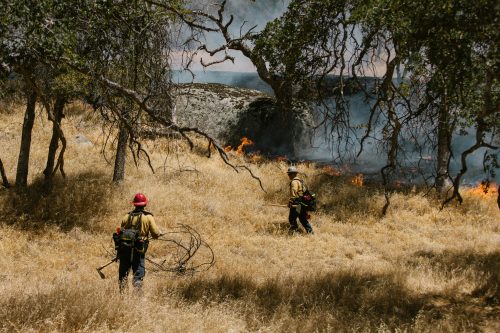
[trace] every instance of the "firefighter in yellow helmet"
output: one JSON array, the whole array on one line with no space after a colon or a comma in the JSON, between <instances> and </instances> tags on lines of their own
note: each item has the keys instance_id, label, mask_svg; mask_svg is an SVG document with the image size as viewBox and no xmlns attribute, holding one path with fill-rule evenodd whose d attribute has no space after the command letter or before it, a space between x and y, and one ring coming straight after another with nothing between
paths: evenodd
<instances>
[{"instance_id":1,"label":"firefighter in yellow helmet","mask_svg":"<svg viewBox=\"0 0 500 333\"><path fill-rule=\"evenodd\" d=\"M307 213L303 206L302 206L300 202L305 190L305 186L303 180L298 177L298 169L294 166L290 166L287 171L288 176L290 180L290 198L288 206L290 207L289 216L290 230L289 228L290 233L298 231L297 217L308 234L313 234L313 230L310 224L307 219Z\"/></svg>"},{"instance_id":2,"label":"firefighter in yellow helmet","mask_svg":"<svg viewBox=\"0 0 500 333\"><path fill-rule=\"evenodd\" d=\"M147 197L141 193L137 193L134 198L132 203L136 208L122 218L121 227L117 229L117 233L113 235L119 261L119 281L120 291L123 291L127 284L127 278L131 268L133 272L133 286L139 289L142 287L142 282L145 275L145 255L148 245L148 238L150 234L154 238L158 238L161 234L159 229L152 214L144 210L148 202Z\"/></svg>"}]
</instances>

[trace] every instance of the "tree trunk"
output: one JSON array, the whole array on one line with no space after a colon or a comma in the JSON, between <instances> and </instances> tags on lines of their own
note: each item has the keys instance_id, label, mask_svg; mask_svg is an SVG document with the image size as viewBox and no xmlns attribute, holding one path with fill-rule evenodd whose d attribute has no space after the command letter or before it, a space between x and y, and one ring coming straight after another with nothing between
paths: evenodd
<instances>
[{"instance_id":1,"label":"tree trunk","mask_svg":"<svg viewBox=\"0 0 500 333\"><path fill-rule=\"evenodd\" d=\"M8 180L3 163L1 159L0 160L0 172L2 180L2 185L6 188L10 188L11 186Z\"/></svg>"},{"instance_id":2,"label":"tree trunk","mask_svg":"<svg viewBox=\"0 0 500 333\"><path fill-rule=\"evenodd\" d=\"M51 179L53 174L56 154L59 144L60 136L55 123L54 122L52 130L52 137L49 146L47 161L45 170L43 172L46 180ZM54 107L54 113L55 121L60 125L63 117L64 117L63 111L66 103L66 99L61 96L57 96Z\"/></svg>"},{"instance_id":3,"label":"tree trunk","mask_svg":"<svg viewBox=\"0 0 500 333\"><path fill-rule=\"evenodd\" d=\"M280 155L286 155L289 159L294 160L296 156L295 155L294 140L295 142L296 121L293 106L293 93L291 85L286 82L279 82L273 89L275 94L277 113L280 118L281 127L276 128L274 144L275 148L275 154Z\"/></svg>"},{"instance_id":4,"label":"tree trunk","mask_svg":"<svg viewBox=\"0 0 500 333\"><path fill-rule=\"evenodd\" d=\"M125 124L121 123L119 129L118 139L114 170L113 177L113 182L117 183L124 179L125 171L126 152L127 148L127 143L129 135L129 132Z\"/></svg>"},{"instance_id":5,"label":"tree trunk","mask_svg":"<svg viewBox=\"0 0 500 333\"><path fill-rule=\"evenodd\" d=\"M15 184L19 187L26 187L27 183L29 166L29 162L31 143L32 130L34 122L35 116L35 110L37 95L35 91L29 91L27 94L27 104L24 119L22 131L21 143L20 150L17 167L16 176L16 180Z\"/></svg>"},{"instance_id":6,"label":"tree trunk","mask_svg":"<svg viewBox=\"0 0 500 333\"><path fill-rule=\"evenodd\" d=\"M442 99L440 110L439 108L437 135L438 142L437 143L437 168L436 187L439 193L443 193L447 190L447 186L449 178L448 170L451 153L450 149L452 136L452 132L450 127L448 109L446 95Z\"/></svg>"}]
</instances>

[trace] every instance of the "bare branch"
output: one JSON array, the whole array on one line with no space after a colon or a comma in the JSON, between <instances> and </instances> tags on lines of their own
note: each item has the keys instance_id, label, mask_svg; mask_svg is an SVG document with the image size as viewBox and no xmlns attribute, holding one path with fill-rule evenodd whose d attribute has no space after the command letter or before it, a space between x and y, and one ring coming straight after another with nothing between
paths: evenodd
<instances>
[{"instance_id":1,"label":"bare branch","mask_svg":"<svg viewBox=\"0 0 500 333\"><path fill-rule=\"evenodd\" d=\"M176 227L174 231L163 234L158 238L152 240L174 248L167 253L174 254L173 258L160 258L146 259L154 266L156 270L164 272L173 272L179 274L193 274L201 270L199 269L207 270L213 266L215 262L215 256L213 251L209 244L204 241L198 231L187 225L181 224Z\"/></svg>"},{"instance_id":2,"label":"bare branch","mask_svg":"<svg viewBox=\"0 0 500 333\"><path fill-rule=\"evenodd\" d=\"M235 60L235 58L227 54L225 54L225 57L221 59L212 61L207 63L204 62L202 57L200 60L200 62L203 67L208 67L212 65L222 63L226 61L226 60L230 60L233 64Z\"/></svg>"},{"instance_id":3,"label":"bare branch","mask_svg":"<svg viewBox=\"0 0 500 333\"><path fill-rule=\"evenodd\" d=\"M493 74L489 70L486 74L486 84L483 91L484 105L482 110L478 114L476 120L476 130L475 143L461 154L461 169L453 180L453 194L443 202L441 208L443 208L451 201L456 198L460 204L464 201L460 194L459 190L461 179L468 169L467 160L468 156L480 148L484 147L492 149L499 149L497 147L485 142L484 139L487 132L488 128L485 118L486 118L500 112L498 110L491 102L491 95L493 83Z\"/></svg>"},{"instance_id":4,"label":"bare branch","mask_svg":"<svg viewBox=\"0 0 500 333\"><path fill-rule=\"evenodd\" d=\"M119 91L137 103L152 119L165 126L179 133L189 144L192 150L194 145L191 139L185 134L190 133L195 133L203 137L212 143L213 147L215 148L226 165L230 166L234 171L238 172L238 167L231 163L227 154L222 146L215 138L196 127L180 127L171 121L159 116L157 110L152 109L147 105L146 101L140 94L133 90L124 87L119 84L108 79L100 75L99 80L110 87ZM258 179L260 184L260 179L253 174L248 168L244 168L252 175L253 178ZM261 184L261 188L263 189Z\"/></svg>"},{"instance_id":5,"label":"bare branch","mask_svg":"<svg viewBox=\"0 0 500 333\"><path fill-rule=\"evenodd\" d=\"M251 170L246 166L242 165L240 165L235 167L240 168L247 170L250 174L252 177L252 178L256 179L259 183L260 187L264 193L267 193L263 187L262 183L259 177L255 176Z\"/></svg>"},{"instance_id":6,"label":"bare branch","mask_svg":"<svg viewBox=\"0 0 500 333\"><path fill-rule=\"evenodd\" d=\"M144 155L144 159L152 172L154 175L155 171L154 168L152 164L151 159L148 152L143 148L141 142L137 140L135 136L133 135L129 135L130 148L133 153L134 159L135 161L136 157L139 158L141 157L141 153L143 157ZM136 150L132 149L134 144L136 146ZM136 161L136 165L138 164Z\"/></svg>"}]
</instances>

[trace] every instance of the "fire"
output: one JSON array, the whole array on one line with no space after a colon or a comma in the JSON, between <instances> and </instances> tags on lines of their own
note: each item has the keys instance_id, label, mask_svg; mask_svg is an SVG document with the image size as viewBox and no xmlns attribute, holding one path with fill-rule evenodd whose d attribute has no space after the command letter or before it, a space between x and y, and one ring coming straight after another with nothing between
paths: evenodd
<instances>
[{"instance_id":1,"label":"fire","mask_svg":"<svg viewBox=\"0 0 500 333\"><path fill-rule=\"evenodd\" d=\"M351 178L351 183L355 185L360 187L363 186L364 175L362 173L358 173L352 180Z\"/></svg>"},{"instance_id":2,"label":"fire","mask_svg":"<svg viewBox=\"0 0 500 333\"><path fill-rule=\"evenodd\" d=\"M244 153L244 147L249 146L255 145L254 144L254 142L246 137L244 137L240 139L241 141L241 143L238 147L236 151L236 154L239 155L243 155Z\"/></svg>"},{"instance_id":3,"label":"fire","mask_svg":"<svg viewBox=\"0 0 500 333\"><path fill-rule=\"evenodd\" d=\"M486 182L488 181L483 181L475 187L465 190L466 193L469 194L483 198L492 197L499 195L498 194L498 188L494 183Z\"/></svg>"},{"instance_id":4,"label":"fire","mask_svg":"<svg viewBox=\"0 0 500 333\"><path fill-rule=\"evenodd\" d=\"M254 142L248 138L246 137L244 137L240 139L241 141L240 145L234 150L232 146L230 145L226 146L224 149L226 153L227 153L231 151L235 151L238 156L239 155L244 155L245 152L244 149L246 146L250 146L254 145Z\"/></svg>"}]
</instances>

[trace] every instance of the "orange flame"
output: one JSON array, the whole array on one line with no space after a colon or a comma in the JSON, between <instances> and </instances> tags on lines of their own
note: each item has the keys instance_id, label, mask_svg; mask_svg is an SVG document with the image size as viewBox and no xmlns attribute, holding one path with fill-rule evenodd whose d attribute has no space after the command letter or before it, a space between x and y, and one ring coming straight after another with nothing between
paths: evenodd
<instances>
[{"instance_id":1,"label":"orange flame","mask_svg":"<svg viewBox=\"0 0 500 333\"><path fill-rule=\"evenodd\" d=\"M360 187L363 186L364 175L361 173L360 173L355 176L355 177L351 179L351 183L355 185Z\"/></svg>"},{"instance_id":2,"label":"orange flame","mask_svg":"<svg viewBox=\"0 0 500 333\"><path fill-rule=\"evenodd\" d=\"M235 151L237 155L244 155L245 152L244 149L246 146L250 146L254 145L254 142L246 137L244 137L239 140L241 140L241 144L237 147ZM229 145L224 148L224 149L226 153L231 152L229 151L234 151L233 147L230 145Z\"/></svg>"},{"instance_id":3,"label":"orange flame","mask_svg":"<svg viewBox=\"0 0 500 333\"><path fill-rule=\"evenodd\" d=\"M469 194L483 198L498 196L498 188L494 183L490 183L485 181L483 181L475 187L465 190L466 193Z\"/></svg>"},{"instance_id":4,"label":"orange flame","mask_svg":"<svg viewBox=\"0 0 500 333\"><path fill-rule=\"evenodd\" d=\"M238 147L236 151L236 154L239 155L243 155L244 153L244 147L249 146L255 145L254 144L254 142L246 137L244 137L240 139L241 141L241 143Z\"/></svg>"}]
</instances>

